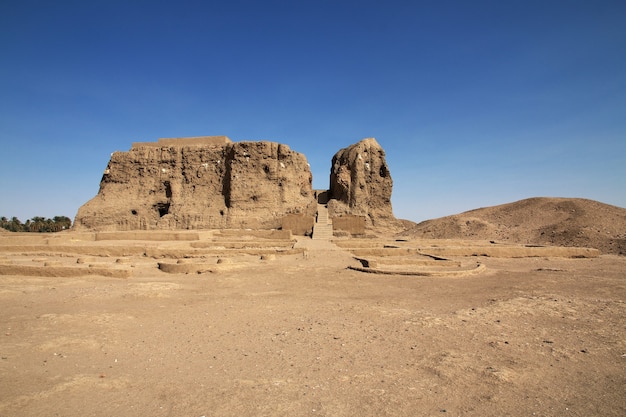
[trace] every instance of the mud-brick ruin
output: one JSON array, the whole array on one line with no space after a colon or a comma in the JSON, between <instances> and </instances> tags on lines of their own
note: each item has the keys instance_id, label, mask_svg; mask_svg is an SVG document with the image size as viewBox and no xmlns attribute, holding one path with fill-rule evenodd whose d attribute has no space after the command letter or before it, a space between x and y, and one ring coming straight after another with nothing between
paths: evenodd
<instances>
[{"instance_id":1,"label":"mud-brick ruin","mask_svg":"<svg viewBox=\"0 0 626 417\"><path fill-rule=\"evenodd\" d=\"M251 229L286 229L297 235L322 235L340 231L354 235L363 234L367 228L395 224L391 203L392 180L383 149L374 138L365 139L336 153L332 158L329 190L313 190L311 170L304 155L290 149L287 145L266 141L251 141L233 142L226 136L160 139L156 142L133 143L129 152L114 152L102 177L98 194L79 209L75 221L75 230L109 231L152 230Z\"/></svg>"}]
</instances>

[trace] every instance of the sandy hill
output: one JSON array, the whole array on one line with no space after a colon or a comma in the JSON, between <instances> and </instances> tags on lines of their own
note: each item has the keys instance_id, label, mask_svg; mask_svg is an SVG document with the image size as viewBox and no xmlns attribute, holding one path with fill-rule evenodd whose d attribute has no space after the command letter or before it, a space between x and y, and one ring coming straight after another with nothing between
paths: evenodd
<instances>
[{"instance_id":1,"label":"sandy hill","mask_svg":"<svg viewBox=\"0 0 626 417\"><path fill-rule=\"evenodd\" d=\"M477 209L454 215L422 222L400 234L401 237L424 238L456 238L486 240L527 244L586 247L598 248L602 253L626 255L626 209L591 200L572 198L531 198L503 205Z\"/></svg>"}]
</instances>

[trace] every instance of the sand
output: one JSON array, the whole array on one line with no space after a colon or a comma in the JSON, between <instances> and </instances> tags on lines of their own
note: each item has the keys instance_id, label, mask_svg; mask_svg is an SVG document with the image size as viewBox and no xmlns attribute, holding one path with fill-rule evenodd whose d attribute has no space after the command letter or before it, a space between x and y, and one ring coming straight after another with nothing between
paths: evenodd
<instances>
[{"instance_id":1,"label":"sand","mask_svg":"<svg viewBox=\"0 0 626 417\"><path fill-rule=\"evenodd\" d=\"M300 238L290 252L270 256L236 250L228 255L209 254L195 259L137 255L136 249L155 242L126 242L130 255L98 255L4 250L0 255L0 265L42 266L49 261L54 268L106 268L132 271L128 277L77 274L73 276L0 275L0 416L196 416L626 416L626 257L613 255L584 258L543 257L511 258L476 256L449 257L447 265L484 264L484 273L462 276L416 276L368 274L347 268L361 265L350 252L328 242ZM201 264L209 266L193 273L166 273L158 268L159 262ZM76 247L99 248L106 244L120 252L120 242L74 243ZM168 248L187 247L188 243L165 243Z\"/></svg>"},{"instance_id":2,"label":"sand","mask_svg":"<svg viewBox=\"0 0 626 417\"><path fill-rule=\"evenodd\" d=\"M626 209L592 200L577 198L564 198L536 197L496 206L477 209L454 215L425 221L416 225L409 225L402 236L416 238L445 238L489 240L512 243L588 247L595 248L606 254L626 255Z\"/></svg>"}]
</instances>

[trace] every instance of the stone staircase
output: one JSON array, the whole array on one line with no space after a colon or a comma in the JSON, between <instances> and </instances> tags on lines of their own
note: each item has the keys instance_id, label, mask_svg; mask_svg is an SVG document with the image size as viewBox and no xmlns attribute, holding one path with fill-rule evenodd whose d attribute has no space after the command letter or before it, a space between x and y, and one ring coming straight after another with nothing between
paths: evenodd
<instances>
[{"instance_id":1,"label":"stone staircase","mask_svg":"<svg viewBox=\"0 0 626 417\"><path fill-rule=\"evenodd\" d=\"M329 220L328 215L328 210L325 204L317 204L317 215L316 222L314 225L312 239L317 240L330 240L333 236L333 229L332 224Z\"/></svg>"}]
</instances>

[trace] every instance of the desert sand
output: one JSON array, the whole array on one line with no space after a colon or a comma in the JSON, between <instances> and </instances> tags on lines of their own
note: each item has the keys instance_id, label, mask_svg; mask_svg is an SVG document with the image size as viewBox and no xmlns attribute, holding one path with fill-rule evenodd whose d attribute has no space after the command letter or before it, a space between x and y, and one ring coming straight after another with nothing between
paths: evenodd
<instances>
[{"instance_id":1,"label":"desert sand","mask_svg":"<svg viewBox=\"0 0 626 417\"><path fill-rule=\"evenodd\" d=\"M377 238L326 241L300 237L250 236L212 232L170 235L140 235L97 240L95 234L71 232L39 236L3 234L0 239L0 417L39 416L505 416L626 416L626 257L578 249L567 250L472 241ZM387 273L363 273L366 267Z\"/></svg>"},{"instance_id":2,"label":"desert sand","mask_svg":"<svg viewBox=\"0 0 626 417\"><path fill-rule=\"evenodd\" d=\"M591 247L606 253L626 255L626 209L592 200L577 198L536 197L496 206L481 208L450 216L425 221L415 225L409 225L402 235L414 238L451 238L475 240L493 240L524 244Z\"/></svg>"}]
</instances>

